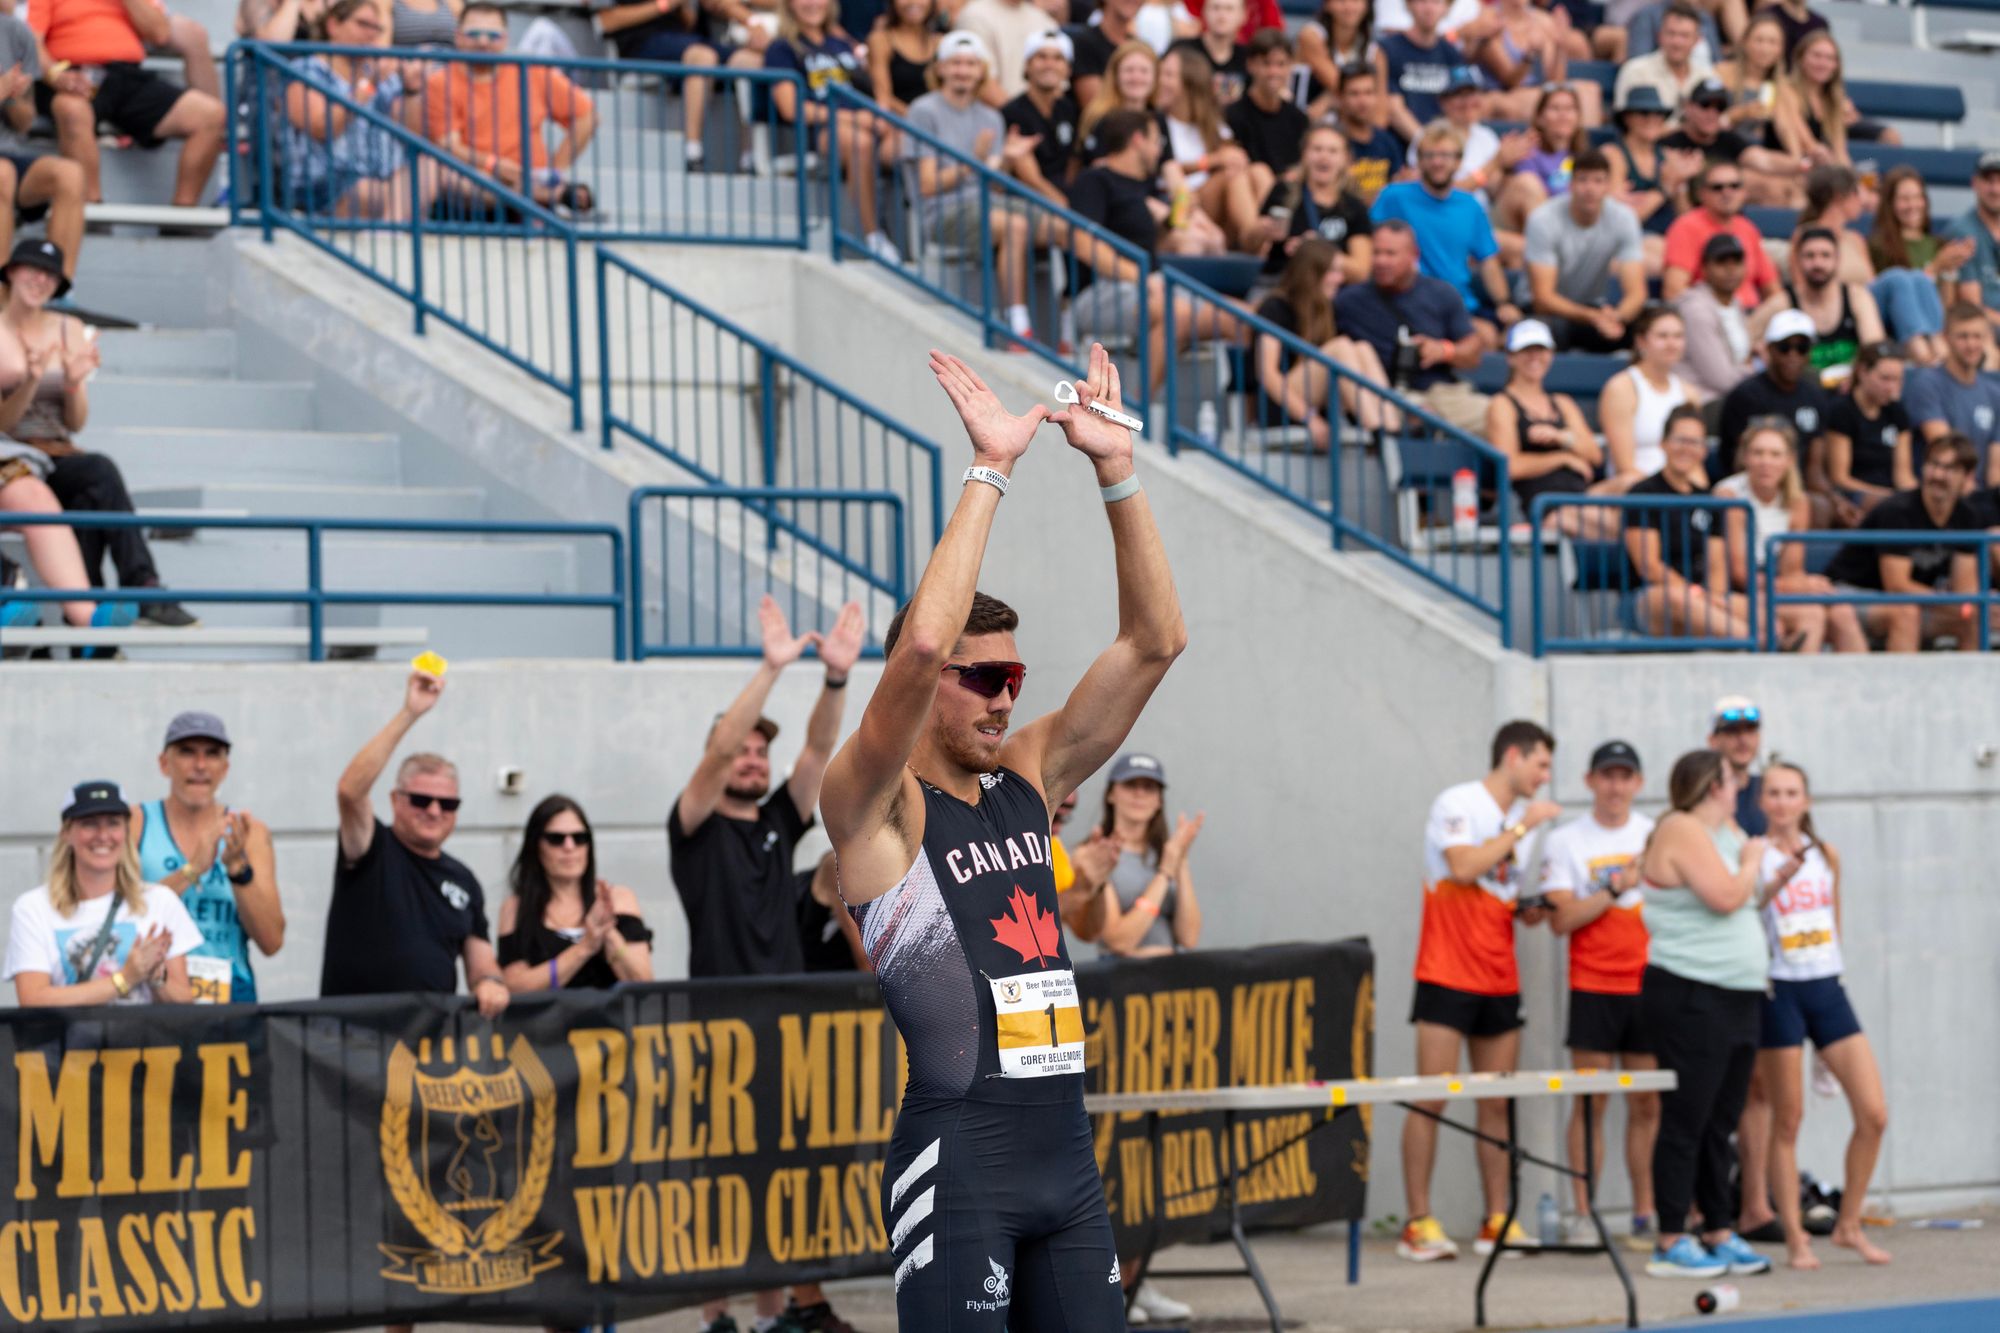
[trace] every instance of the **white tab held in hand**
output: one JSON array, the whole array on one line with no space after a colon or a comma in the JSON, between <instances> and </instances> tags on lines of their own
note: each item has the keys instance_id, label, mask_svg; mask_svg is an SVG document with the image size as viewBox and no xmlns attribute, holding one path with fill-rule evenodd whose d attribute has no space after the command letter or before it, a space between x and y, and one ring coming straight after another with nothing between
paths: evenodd
<instances>
[{"instance_id":1,"label":"white tab held in hand","mask_svg":"<svg viewBox=\"0 0 2000 1333\"><path fill-rule=\"evenodd\" d=\"M1141 420L1110 407L1099 400L1093 400L1086 405L1088 410L1133 432L1143 434L1145 425ZM1072 381L1064 380L1055 384L1054 397L1057 402L1065 406L1078 404L1081 399Z\"/></svg>"}]
</instances>

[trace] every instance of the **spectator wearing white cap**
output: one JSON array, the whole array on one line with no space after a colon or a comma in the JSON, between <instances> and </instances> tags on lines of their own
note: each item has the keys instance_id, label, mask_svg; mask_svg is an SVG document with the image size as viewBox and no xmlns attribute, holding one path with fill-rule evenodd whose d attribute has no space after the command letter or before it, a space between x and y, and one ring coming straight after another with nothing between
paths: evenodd
<instances>
[{"instance_id":1,"label":"spectator wearing white cap","mask_svg":"<svg viewBox=\"0 0 2000 1333\"><path fill-rule=\"evenodd\" d=\"M1629 326L1646 302L1645 253L1640 224L1633 210L1609 196L1612 182L1610 162L1601 150L1591 147L1573 157L1567 194L1544 202L1528 216L1525 231L1525 256L1532 294L1532 312L1545 321L1559 349L1609 353L1629 342Z\"/></svg>"},{"instance_id":2,"label":"spectator wearing white cap","mask_svg":"<svg viewBox=\"0 0 2000 1333\"><path fill-rule=\"evenodd\" d=\"M21 895L14 903L4 967L21 1007L186 1002L191 998L185 956L201 944L202 936L174 891L143 880L128 834L130 809L117 783L99 780L77 784L62 810L60 832L46 883Z\"/></svg>"},{"instance_id":3,"label":"spectator wearing white cap","mask_svg":"<svg viewBox=\"0 0 2000 1333\"><path fill-rule=\"evenodd\" d=\"M980 161L994 171L1009 170L1008 164L1033 155L1037 140L1010 126L982 91L992 84L992 55L982 39L972 31L956 30L943 37L936 56L937 90L918 98L909 109L909 122L919 133L903 136L903 161L913 165L922 222L931 241L960 250L977 250L983 221L998 256L997 278L1011 332L1024 337L1033 335L1026 300L1030 222L1024 206L1002 192L989 189L973 166L939 152L937 145Z\"/></svg>"},{"instance_id":4,"label":"spectator wearing white cap","mask_svg":"<svg viewBox=\"0 0 2000 1333\"><path fill-rule=\"evenodd\" d=\"M1008 173L1061 207L1068 204L1067 188L1076 164L1075 149L1081 108L1070 90L1075 51L1070 37L1058 29L1031 36L1026 45L1024 57L1025 89L1005 104L1001 113L1008 129L1034 142L1031 152L1004 161Z\"/></svg>"},{"instance_id":5,"label":"spectator wearing white cap","mask_svg":"<svg viewBox=\"0 0 2000 1333\"><path fill-rule=\"evenodd\" d=\"M1739 382L1722 400L1718 429L1719 454L1711 460L1711 476L1720 477L1736 470L1734 463L1747 429L1760 418L1779 417L1796 432L1807 487L1813 502L1814 526L1851 526L1860 519L1860 508L1825 482L1823 436L1830 400L1811 371L1811 353L1818 334L1810 315L1789 308L1772 316L1764 332L1764 370Z\"/></svg>"},{"instance_id":6,"label":"spectator wearing white cap","mask_svg":"<svg viewBox=\"0 0 2000 1333\"><path fill-rule=\"evenodd\" d=\"M1119 757L1108 778L1099 830L1118 844L1119 856L1106 883L1103 926L1097 942L1107 955L1126 957L1158 956L1197 946L1203 919L1186 857L1203 824L1203 815L1179 817L1170 834L1164 799L1167 781L1163 764L1153 755L1135 752Z\"/></svg>"},{"instance_id":7,"label":"spectator wearing white cap","mask_svg":"<svg viewBox=\"0 0 2000 1333\"><path fill-rule=\"evenodd\" d=\"M259 998L249 950L252 940L267 958L283 945L286 923L277 887L274 852L269 827L248 811L227 808L217 795L230 770L232 743L223 720L210 712L184 711L169 722L158 764L169 785L167 797L143 804L132 823L131 836L143 877L177 892L204 940L187 960L197 1002L255 1003Z\"/></svg>"},{"instance_id":8,"label":"spectator wearing white cap","mask_svg":"<svg viewBox=\"0 0 2000 1333\"><path fill-rule=\"evenodd\" d=\"M1057 26L1046 11L1033 0L969 0L958 12L954 29L977 36L989 53L990 80L980 94L982 100L997 109L1026 89L1025 61L1027 40Z\"/></svg>"},{"instance_id":9,"label":"spectator wearing white cap","mask_svg":"<svg viewBox=\"0 0 2000 1333\"><path fill-rule=\"evenodd\" d=\"M1487 402L1486 439L1508 457L1510 482L1525 516L1536 497L1546 494L1581 494L1593 486L1604 455L1578 404L1570 396L1549 391L1543 383L1554 358L1555 342L1548 325L1537 319L1522 319L1507 334L1508 379L1501 391ZM1558 510L1558 518L1571 532L1582 511L1574 507Z\"/></svg>"}]
</instances>

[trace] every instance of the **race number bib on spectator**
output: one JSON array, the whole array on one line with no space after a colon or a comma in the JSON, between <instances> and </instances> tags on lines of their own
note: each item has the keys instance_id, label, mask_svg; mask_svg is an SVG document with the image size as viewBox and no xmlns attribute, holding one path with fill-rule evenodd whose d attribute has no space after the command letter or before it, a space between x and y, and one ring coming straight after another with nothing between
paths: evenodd
<instances>
[{"instance_id":1,"label":"race number bib on spectator","mask_svg":"<svg viewBox=\"0 0 2000 1333\"><path fill-rule=\"evenodd\" d=\"M990 979L997 1019L996 1030L1000 1072L1004 1077L1031 1078L1085 1072L1085 1035L1074 972L1062 970Z\"/></svg>"},{"instance_id":2,"label":"race number bib on spectator","mask_svg":"<svg viewBox=\"0 0 2000 1333\"><path fill-rule=\"evenodd\" d=\"M194 1004L225 1004L230 1002L233 973L232 963L228 959L189 954L186 959Z\"/></svg>"}]
</instances>

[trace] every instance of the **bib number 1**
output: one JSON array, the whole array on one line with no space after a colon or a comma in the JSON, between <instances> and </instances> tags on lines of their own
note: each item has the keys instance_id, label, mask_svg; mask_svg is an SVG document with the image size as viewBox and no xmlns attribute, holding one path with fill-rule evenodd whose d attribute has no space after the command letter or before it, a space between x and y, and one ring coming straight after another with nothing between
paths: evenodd
<instances>
[{"instance_id":1,"label":"bib number 1","mask_svg":"<svg viewBox=\"0 0 2000 1333\"><path fill-rule=\"evenodd\" d=\"M1032 1078L1085 1072L1085 1036L1074 972L1062 970L990 979L996 1014L996 1033L1000 1072L1003 1077Z\"/></svg>"}]
</instances>

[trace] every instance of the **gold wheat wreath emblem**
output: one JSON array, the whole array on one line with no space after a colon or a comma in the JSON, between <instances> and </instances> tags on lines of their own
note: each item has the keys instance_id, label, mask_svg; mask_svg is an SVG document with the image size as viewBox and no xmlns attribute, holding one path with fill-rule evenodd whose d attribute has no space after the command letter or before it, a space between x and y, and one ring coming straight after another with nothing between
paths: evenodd
<instances>
[{"instance_id":1,"label":"gold wheat wreath emblem","mask_svg":"<svg viewBox=\"0 0 2000 1333\"><path fill-rule=\"evenodd\" d=\"M553 1080L529 1043L520 1035L503 1052L501 1037L465 1039L465 1062L441 1076L429 1069L429 1041L422 1042L423 1058L399 1041L390 1053L379 1135L384 1182L392 1199L429 1247L378 1244L390 1264L380 1272L385 1279L412 1283L423 1292L458 1295L500 1292L526 1285L539 1273L559 1265L560 1231L523 1240L545 1197L556 1150L556 1088ZM504 1139L510 1118L518 1133L520 1103L528 1102L527 1149L513 1190L475 1227L438 1199L425 1172L419 1172L411 1153L411 1116L442 1111L472 1117L480 1133L466 1139L468 1146L518 1150ZM452 1042L443 1042L444 1065L451 1065ZM465 1169L468 1181L478 1184L476 1164ZM459 1207L476 1208L488 1200L473 1198ZM489 1048L493 1059L482 1064L478 1056Z\"/></svg>"}]
</instances>

